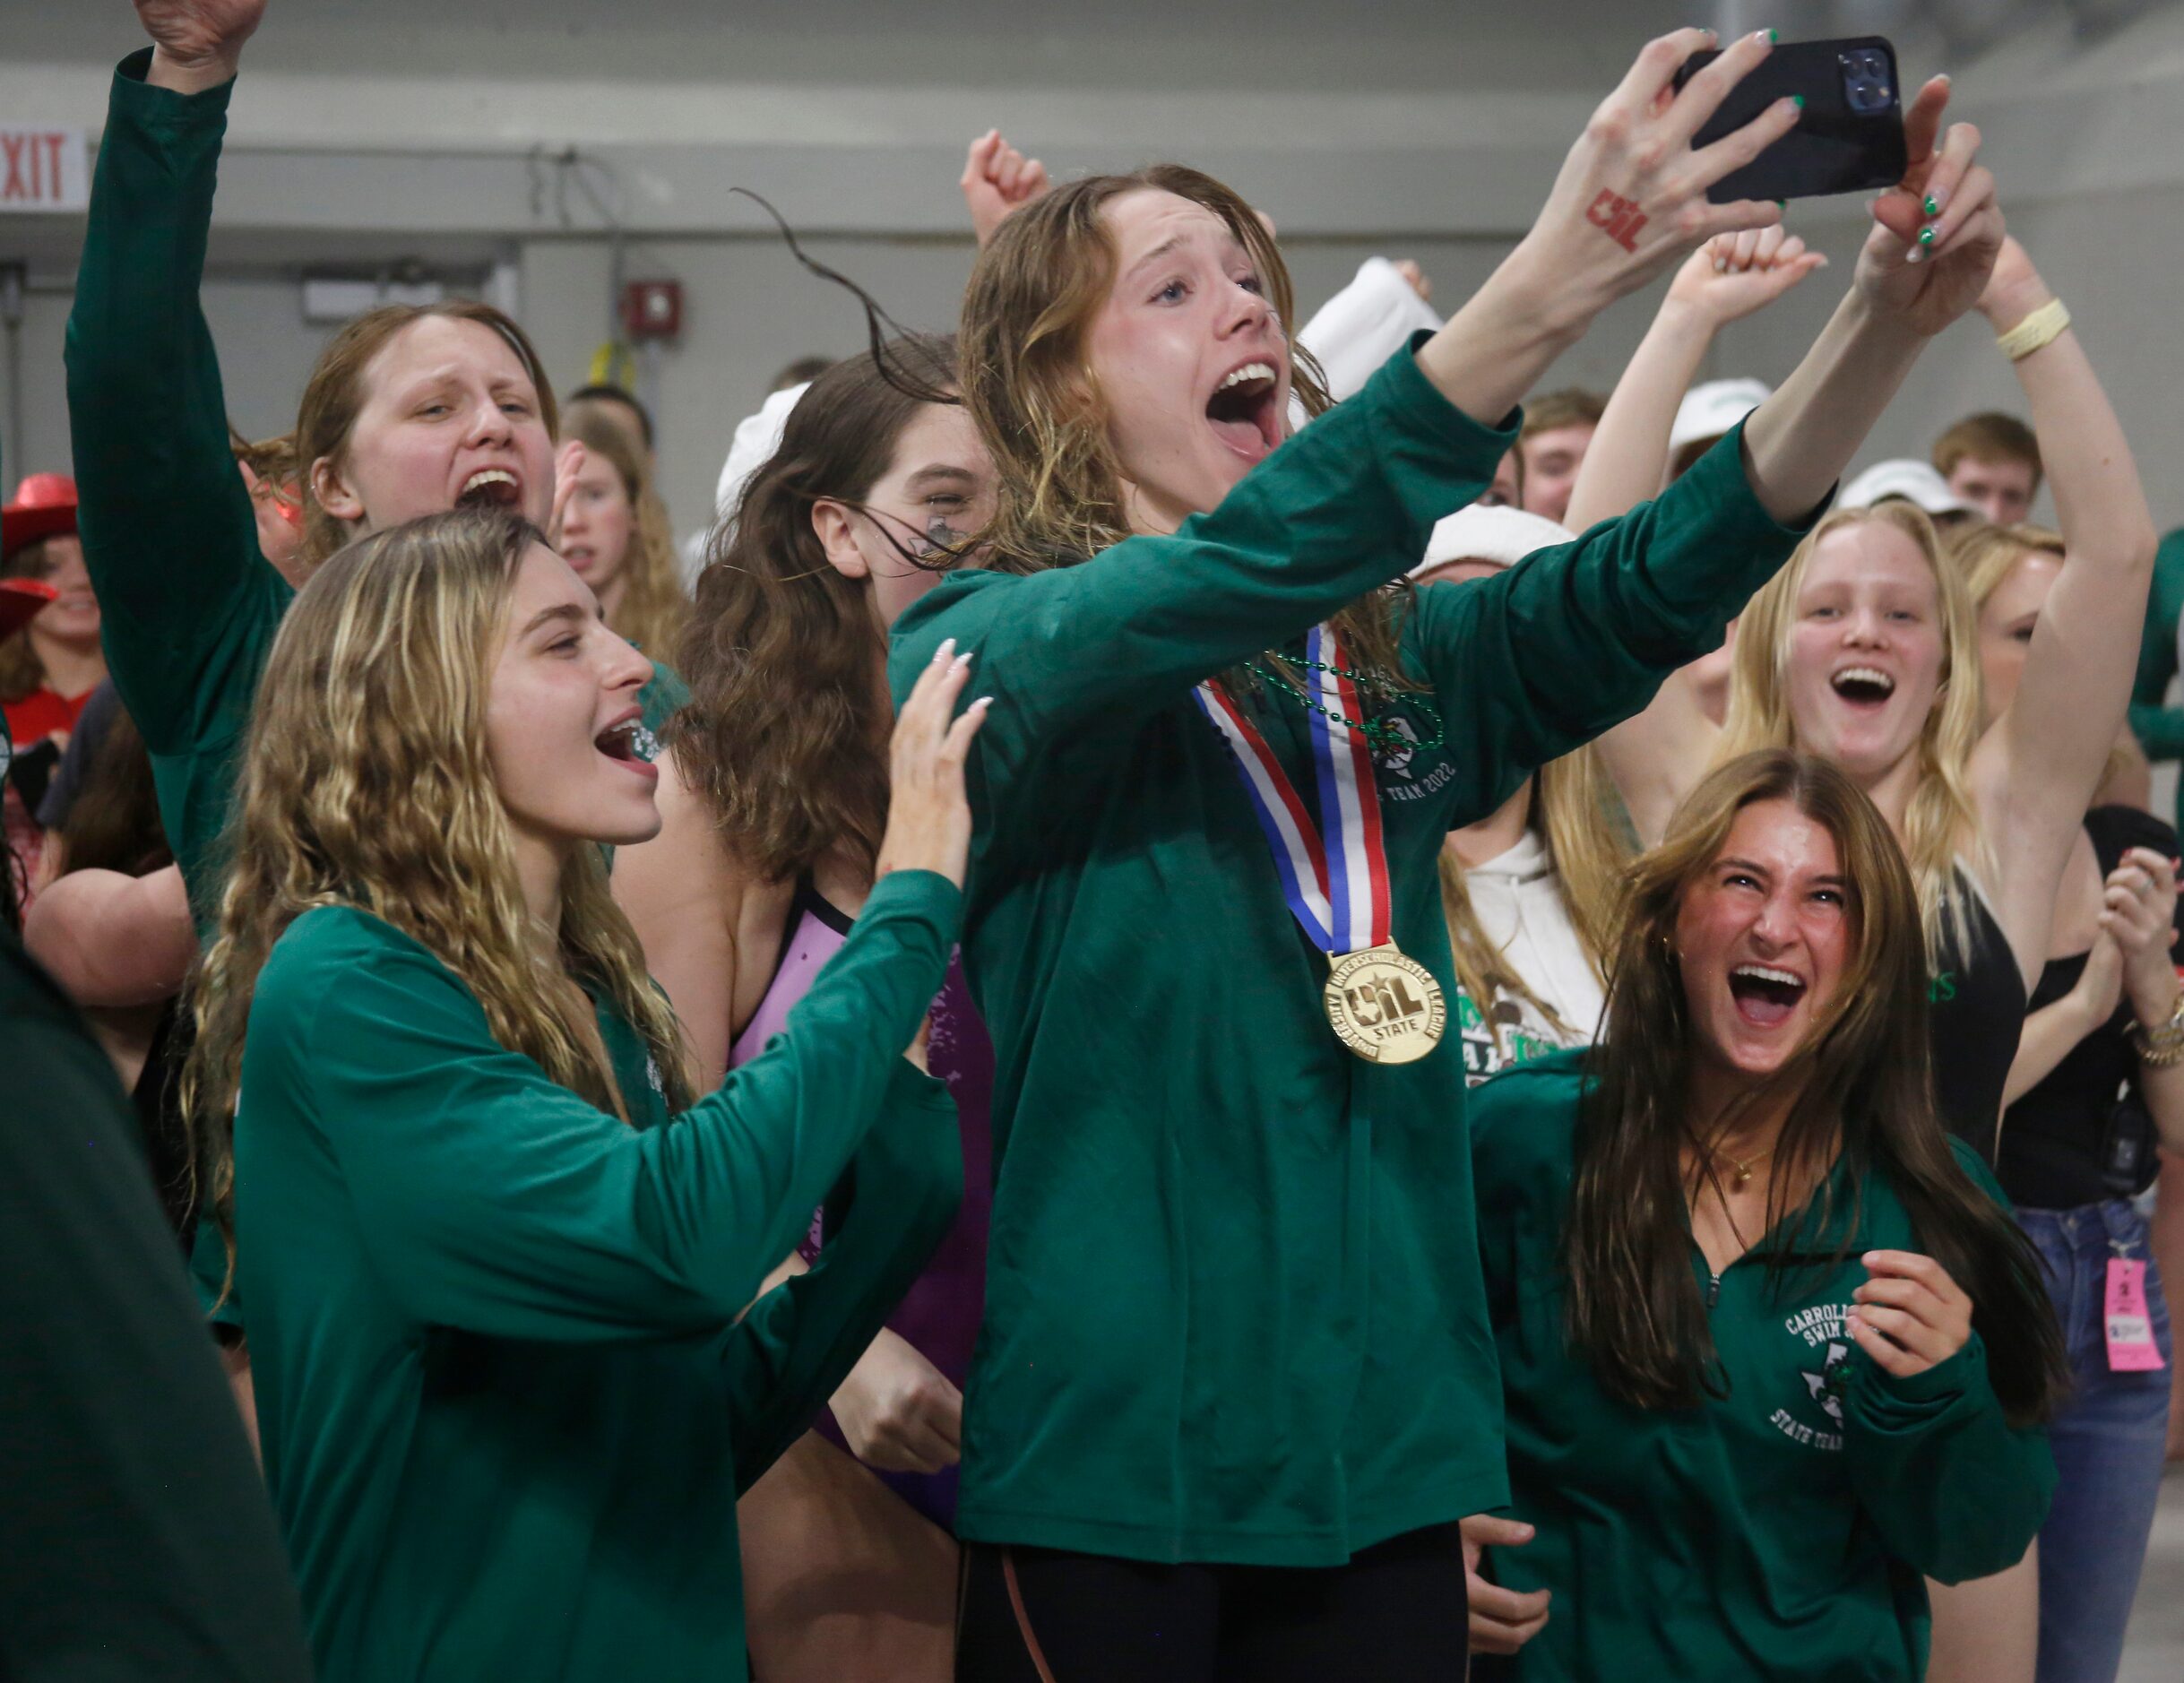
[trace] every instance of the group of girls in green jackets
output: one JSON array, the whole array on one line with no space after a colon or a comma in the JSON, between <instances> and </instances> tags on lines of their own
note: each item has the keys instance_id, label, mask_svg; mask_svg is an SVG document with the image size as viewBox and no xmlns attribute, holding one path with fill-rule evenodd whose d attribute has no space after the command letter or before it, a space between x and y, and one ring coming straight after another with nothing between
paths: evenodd
<instances>
[{"instance_id":1,"label":"group of girls in green jackets","mask_svg":"<svg viewBox=\"0 0 2184 1683\"><path fill-rule=\"evenodd\" d=\"M1718 234L1774 224L1773 203L1710 203L1706 190L1800 120L1790 100L1704 149L1687 143L1772 41L1746 37L1677 90L1700 30L1651 42L1575 144L1533 227L1478 294L1337 407L1287 338L1291 288L1266 224L1220 182L1173 165L1067 183L1006 218L971 275L948 388L932 399L975 433L991 505L926 532L930 589L837 592L866 622L864 731L894 733L854 927L766 1048L723 1075L733 977L695 1058L609 884L602 849L649 845L664 806L645 738L673 698L548 542L569 478L535 352L486 306L375 313L329 346L298 413L310 578L296 591L260 562L196 295L229 89L265 0L138 0L155 45L117 72L67 350L85 549L114 622L113 671L152 749L162 807L207 935L190 1097L206 1143L200 1273L247 1359L266 1472L324 1679L745 1675L736 1501L843 1382L945 1230L961 1188L955 1127L918 1038L954 946L994 1041L992 1224L984 1318L962 1410L960 1677L1178 1679L1462 1674L1472 1645L1509 1647L1522 1676L1917 1676L1927 1575L1976 1575L2020 1554L2043 1509L2056 1352L2026 1248L1938 1121L1923 1077L1919 894L1873 806L1837 772L1783 754L1735 763L1695 791L1643 864L1610 982L1608 1054L1489 1087L1472 1102L1432 1005L1452 969L1437 864L1449 830L1493 812L1536 769L1640 712L1800 546L1846 462L1929 341L1981 297L2003 237L1992 182L1936 83L1912 104L1912 173L1882 200L1844 299L1781 390L1660 496L1475 584L1405 589L1432 525L1489 484L1526 392L1602 310ZM1513 1507L1537 1534L1482 1563L1462 1523ZM857 513L855 488L817 488L809 517L823 546ZM817 1263L779 1269L824 1203Z\"/></svg>"}]
</instances>

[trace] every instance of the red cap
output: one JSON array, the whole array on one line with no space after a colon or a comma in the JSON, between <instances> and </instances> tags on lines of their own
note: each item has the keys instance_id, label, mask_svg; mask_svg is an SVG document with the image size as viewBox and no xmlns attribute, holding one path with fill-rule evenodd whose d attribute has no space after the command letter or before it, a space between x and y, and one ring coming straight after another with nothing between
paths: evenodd
<instances>
[{"instance_id":1,"label":"red cap","mask_svg":"<svg viewBox=\"0 0 2184 1683\"><path fill-rule=\"evenodd\" d=\"M43 471L27 476L19 486L14 499L0 508L0 561L25 547L51 536L77 531L77 494L74 480L65 475Z\"/></svg>"},{"instance_id":2,"label":"red cap","mask_svg":"<svg viewBox=\"0 0 2184 1683\"><path fill-rule=\"evenodd\" d=\"M6 637L23 626L45 607L58 597L58 587L46 582L23 578L0 579L0 638Z\"/></svg>"}]
</instances>

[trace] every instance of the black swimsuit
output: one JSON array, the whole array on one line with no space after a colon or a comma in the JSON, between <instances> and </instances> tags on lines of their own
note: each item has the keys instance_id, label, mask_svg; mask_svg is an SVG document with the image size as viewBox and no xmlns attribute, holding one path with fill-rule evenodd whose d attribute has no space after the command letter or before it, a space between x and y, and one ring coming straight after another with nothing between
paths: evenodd
<instances>
[{"instance_id":1,"label":"black swimsuit","mask_svg":"<svg viewBox=\"0 0 2184 1683\"><path fill-rule=\"evenodd\" d=\"M2003 1098L2027 1007L2027 995L2016 955L1979 888L1960 867L1956 875L1969 928L1969 951L1963 950L1947 926L1933 963L1929 988L1929 1040L1932 1074L1938 1105L1946 1127L1974 1147L1990 1167L1996 1159Z\"/></svg>"}]
</instances>

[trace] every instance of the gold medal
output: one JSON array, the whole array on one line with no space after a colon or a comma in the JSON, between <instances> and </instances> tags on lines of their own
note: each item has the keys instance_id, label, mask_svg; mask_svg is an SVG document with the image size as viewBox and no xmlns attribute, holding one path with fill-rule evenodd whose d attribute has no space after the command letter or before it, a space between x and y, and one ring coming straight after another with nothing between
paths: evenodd
<instances>
[{"instance_id":1,"label":"gold medal","mask_svg":"<svg viewBox=\"0 0 2184 1683\"><path fill-rule=\"evenodd\" d=\"M1325 1005L1334 1031L1351 1051L1368 1061L1390 1065L1411 1062L1430 1053L1442 1039L1447 1012L1444 994L1432 974L1390 943L1338 957L1325 989Z\"/></svg>"}]
</instances>

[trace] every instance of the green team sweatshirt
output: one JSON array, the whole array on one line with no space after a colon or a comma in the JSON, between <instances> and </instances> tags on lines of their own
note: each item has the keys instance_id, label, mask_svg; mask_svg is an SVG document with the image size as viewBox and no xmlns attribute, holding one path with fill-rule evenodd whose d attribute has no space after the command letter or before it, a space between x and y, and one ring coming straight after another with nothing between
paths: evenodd
<instances>
[{"instance_id":1,"label":"green team sweatshirt","mask_svg":"<svg viewBox=\"0 0 2184 1683\"><path fill-rule=\"evenodd\" d=\"M2184 617L2184 529L2166 534L2158 547L2142 640L2142 647L2128 714L2129 726L2150 761L2158 762L2184 758L2184 708L2167 704L2167 690L2178 669L2180 617ZM2184 828L2184 783L2180 784L2176 808L2178 824Z\"/></svg>"},{"instance_id":2,"label":"green team sweatshirt","mask_svg":"<svg viewBox=\"0 0 2184 1683\"><path fill-rule=\"evenodd\" d=\"M1869 1361L1843 1326L1869 1248L1922 1249L1903 1207L1883 1178L1855 1187L1839 1164L1831 1185L1839 1224L1797 1245L1821 1266L1790 1271L1779 1293L1767 1281L1767 1257L1791 1239L1779 1229L1722 1273L1710 1319L1728 1394L1693 1410L1644 1410L1610 1399L1566 1338L1559 1262L1585 1056L1581 1050L1526 1066L1473 1091L1470 1100L1481 1256L1503 1377L1512 1513L1538 1528L1532 1544L1491 1551L1491 1573L1506 1587L1554 1592L1550 1618L1505 1673L1529 1682L1611 1677L1789 1683L1921 1679L1925 1673L1929 1618L1922 1575L1950 1583L1995 1573L2020 1559L2045 1517L2056 1477L2044 1431L2010 1428L1990 1387L1979 1334L1949 1360L1903 1379ZM1973 1151L1953 1140L1959 1164L1998 1204L2003 1195ZM1847 1261L1827 1267L1855 1202ZM1702 1291L1712 1276L1696 1244L1691 1262Z\"/></svg>"},{"instance_id":3,"label":"green team sweatshirt","mask_svg":"<svg viewBox=\"0 0 2184 1683\"><path fill-rule=\"evenodd\" d=\"M809 1423L909 1286L952 1221L962 1187L957 1124L945 1089L900 1056L940 985L961 913L957 890L931 872L896 872L877 884L852 933L767 1050L671 1121L639 1037L604 1005L599 1020L634 1126L592 1107L495 1041L476 997L427 950L384 922L345 906L307 911L275 944L252 1003L235 1137L237 1272L246 1301L265 1473L297 1575L323 1683L501 1680L745 1678L736 1498ZM790 1251L848 1164L861 1187L816 1266L752 1304L768 1271Z\"/></svg>"},{"instance_id":4,"label":"green team sweatshirt","mask_svg":"<svg viewBox=\"0 0 2184 1683\"><path fill-rule=\"evenodd\" d=\"M124 60L115 77L98 158L65 356L84 556L102 607L104 644L113 681L149 747L165 833L184 874L201 928L215 916L222 871L220 847L258 679L294 591L261 556L251 503L231 454L220 370L198 298L231 82L188 97L145 84L150 48ZM678 677L663 666L639 695L647 725L656 731L688 695Z\"/></svg>"},{"instance_id":5,"label":"green team sweatshirt","mask_svg":"<svg viewBox=\"0 0 2184 1683\"><path fill-rule=\"evenodd\" d=\"M997 696L967 767L977 824L964 948L970 980L997 1042L995 1200L985 1321L967 1394L960 1529L965 1536L1150 1559L1325 1566L1386 1537L1498 1505L1505 1495L1493 1349L1479 1278L1457 1037L1404 1068L1364 1065L1336 1041L1320 1005L1329 962L1301 934L1224 743L1190 698L1196 683L1291 638L1414 564L1434 521L1475 498L1515 434L1479 426L1442 399L1405 351L1171 537L1135 537L1088 560L1025 576L964 570L940 582L895 626L890 671L900 699L945 636L976 653L973 688ZM1454 989L1436 860L1448 829L1489 813L1530 771L1643 706L1669 672L1704 651L1798 540L1757 504L1733 435L1655 502L1482 583L1417 593L1403 647L1447 723L1441 745L1420 697L1393 709L1417 744L1379 771L1397 944ZM1259 697L1255 720L1300 789L1310 789L1304 712L1292 701Z\"/></svg>"},{"instance_id":6,"label":"green team sweatshirt","mask_svg":"<svg viewBox=\"0 0 2184 1683\"><path fill-rule=\"evenodd\" d=\"M14 1683L308 1683L311 1669L296 1591L231 1395L185 1282L134 1117L108 1057L74 1010L7 930L0 930L0 1068L6 1069L7 1098L0 1106L0 1319L8 1340L0 1418L0 1674Z\"/></svg>"}]
</instances>

